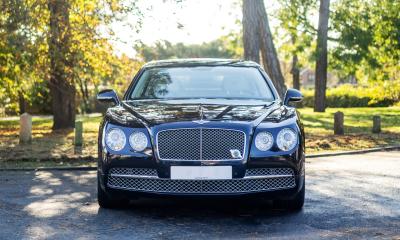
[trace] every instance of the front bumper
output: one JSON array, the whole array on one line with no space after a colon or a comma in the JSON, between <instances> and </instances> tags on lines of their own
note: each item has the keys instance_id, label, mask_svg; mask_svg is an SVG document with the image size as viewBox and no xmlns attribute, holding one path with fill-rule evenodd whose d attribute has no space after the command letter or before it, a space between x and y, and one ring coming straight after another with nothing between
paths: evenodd
<instances>
[{"instance_id":1,"label":"front bumper","mask_svg":"<svg viewBox=\"0 0 400 240\"><path fill-rule=\"evenodd\" d=\"M143 195L147 196L156 195L180 195L197 196L204 195L208 196L215 195L248 195L261 194L269 199L280 198L292 198L299 192L304 183L304 154L299 154L297 151L292 154L283 156L278 156L263 158L251 158L244 163L239 161L225 162L220 162L216 161L211 164L217 166L228 165L232 166L233 172L233 178L225 180L174 180L170 178L170 167L174 165L185 165L200 166L205 164L200 162L158 162L150 156L141 158L129 156L122 156L105 153L99 161L99 165L98 172L100 187L110 194L129 196L133 195L138 196ZM209 166L210 162L206 162Z\"/></svg>"}]
</instances>

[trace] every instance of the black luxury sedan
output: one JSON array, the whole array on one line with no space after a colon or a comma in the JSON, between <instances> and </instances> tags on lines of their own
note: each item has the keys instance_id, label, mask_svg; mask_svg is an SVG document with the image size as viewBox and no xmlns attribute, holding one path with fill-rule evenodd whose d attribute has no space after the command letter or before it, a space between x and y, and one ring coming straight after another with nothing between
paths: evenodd
<instances>
[{"instance_id":1,"label":"black luxury sedan","mask_svg":"<svg viewBox=\"0 0 400 240\"><path fill-rule=\"evenodd\" d=\"M102 90L97 97L99 101L113 103L112 107L108 108L99 130L98 153L98 202L101 207L112 208L126 204L130 199L145 196L173 195L178 196L215 196L250 195L271 200L278 205L294 210L302 209L305 194L304 135L298 112L289 103L303 100L301 93L293 89L288 89L282 101L267 74L258 64L248 61L221 59L182 59L174 60L155 61L146 64L138 71L121 101L113 90Z\"/></svg>"}]
</instances>

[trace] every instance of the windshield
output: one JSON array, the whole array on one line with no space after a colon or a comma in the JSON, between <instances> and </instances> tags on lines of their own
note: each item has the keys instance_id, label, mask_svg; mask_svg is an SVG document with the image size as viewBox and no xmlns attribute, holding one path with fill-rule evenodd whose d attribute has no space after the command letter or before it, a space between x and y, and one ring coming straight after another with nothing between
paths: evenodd
<instances>
[{"instance_id":1,"label":"windshield","mask_svg":"<svg viewBox=\"0 0 400 240\"><path fill-rule=\"evenodd\" d=\"M160 68L153 68L146 70L140 77L134 89L130 95L130 99L134 100L139 99L179 99L210 98L233 99L257 99L267 101L273 101L274 97L266 81L258 69L249 67L213 66L206 66L202 67L182 67Z\"/></svg>"}]
</instances>

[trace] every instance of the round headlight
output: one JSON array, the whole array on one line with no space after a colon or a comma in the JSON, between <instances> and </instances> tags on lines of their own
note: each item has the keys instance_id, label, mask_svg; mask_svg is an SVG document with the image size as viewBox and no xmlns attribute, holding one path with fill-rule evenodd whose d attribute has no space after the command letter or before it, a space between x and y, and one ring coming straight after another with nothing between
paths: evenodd
<instances>
[{"instance_id":1,"label":"round headlight","mask_svg":"<svg viewBox=\"0 0 400 240\"><path fill-rule=\"evenodd\" d=\"M148 144L148 140L146 135L142 132L135 132L130 135L129 140L130 146L136 151L142 151L146 148Z\"/></svg>"},{"instance_id":2,"label":"round headlight","mask_svg":"<svg viewBox=\"0 0 400 240\"><path fill-rule=\"evenodd\" d=\"M285 128L280 131L277 136L277 144L280 150L281 149L283 151L287 151L291 150L296 146L297 142L297 135L295 131L289 128Z\"/></svg>"},{"instance_id":3,"label":"round headlight","mask_svg":"<svg viewBox=\"0 0 400 240\"><path fill-rule=\"evenodd\" d=\"M106 141L105 141L108 147L112 149L114 151L119 151L123 149L125 147L126 143L126 137L123 131L117 128L112 128L114 129L109 130L106 135Z\"/></svg>"},{"instance_id":4,"label":"round headlight","mask_svg":"<svg viewBox=\"0 0 400 240\"><path fill-rule=\"evenodd\" d=\"M272 134L268 132L261 132L259 133L258 133L255 139L255 144L256 148L260 150L261 151L265 151L269 150L272 146L274 141Z\"/></svg>"}]
</instances>

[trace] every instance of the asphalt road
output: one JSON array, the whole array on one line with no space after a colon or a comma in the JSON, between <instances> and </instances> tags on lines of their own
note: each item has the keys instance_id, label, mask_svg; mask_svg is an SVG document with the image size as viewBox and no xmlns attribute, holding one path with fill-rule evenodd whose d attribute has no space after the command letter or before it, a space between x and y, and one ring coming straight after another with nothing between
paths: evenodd
<instances>
[{"instance_id":1,"label":"asphalt road","mask_svg":"<svg viewBox=\"0 0 400 240\"><path fill-rule=\"evenodd\" d=\"M143 199L135 202L128 209L116 210L99 209L96 201L95 188L95 172L78 171L0 172L0 239L110 239L152 239L156 238L169 239L215 239L257 238L318 239L324 238L351 239L367 238L386 239L400 239L400 151L395 151L312 159L308 160L306 171L307 177L306 202L302 212L292 213L272 208L268 202L262 200L240 199L200 200Z\"/></svg>"}]
</instances>

